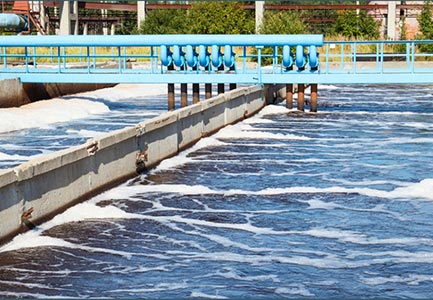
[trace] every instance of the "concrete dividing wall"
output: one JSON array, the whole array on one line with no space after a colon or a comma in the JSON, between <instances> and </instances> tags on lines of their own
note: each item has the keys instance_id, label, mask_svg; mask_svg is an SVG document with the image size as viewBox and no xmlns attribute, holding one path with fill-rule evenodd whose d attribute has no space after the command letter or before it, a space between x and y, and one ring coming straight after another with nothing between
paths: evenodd
<instances>
[{"instance_id":1,"label":"concrete dividing wall","mask_svg":"<svg viewBox=\"0 0 433 300\"><path fill-rule=\"evenodd\" d=\"M176 111L165 113L153 119L141 122L134 127L129 127L102 135L89 140L84 144L39 157L12 169L0 171L0 240L5 241L24 229L22 214L33 211L29 220L33 223L39 223L70 206L126 179L135 176L137 172L153 167L164 159L177 154L203 137L215 132L226 125L239 121L257 112L266 104L265 91L257 87L241 88ZM274 95L280 86L274 86L265 89L267 94Z\"/></svg>"}]
</instances>

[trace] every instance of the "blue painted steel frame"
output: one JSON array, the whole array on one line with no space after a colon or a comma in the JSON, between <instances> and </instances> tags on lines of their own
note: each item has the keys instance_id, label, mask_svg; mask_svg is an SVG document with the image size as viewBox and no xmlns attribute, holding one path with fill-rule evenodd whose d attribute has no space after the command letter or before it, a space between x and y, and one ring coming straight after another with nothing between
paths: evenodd
<instances>
[{"instance_id":1,"label":"blue painted steel frame","mask_svg":"<svg viewBox=\"0 0 433 300\"><path fill-rule=\"evenodd\" d=\"M229 83L252 84L292 83L352 84L433 83L433 55L422 50L422 44L433 44L433 41L403 41L323 42L323 35L134 35L130 36L0 36L0 79L19 78L24 82L127 83ZM272 61L271 65L263 67L265 58ZM174 62L175 70L169 70L168 65ZM270 47L271 53L263 51L263 47ZM135 61L133 68L129 68L129 61ZM391 51L395 48L399 49L398 54ZM226 65L225 71L217 68Z\"/></svg>"}]
</instances>

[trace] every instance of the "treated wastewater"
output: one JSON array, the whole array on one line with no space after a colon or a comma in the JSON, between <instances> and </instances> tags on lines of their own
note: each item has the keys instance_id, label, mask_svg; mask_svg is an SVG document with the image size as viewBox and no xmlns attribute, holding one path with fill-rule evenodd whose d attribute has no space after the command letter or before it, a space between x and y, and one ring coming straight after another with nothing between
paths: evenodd
<instances>
[{"instance_id":1,"label":"treated wastewater","mask_svg":"<svg viewBox=\"0 0 433 300\"><path fill-rule=\"evenodd\" d=\"M433 293L433 93L430 86L358 86L319 86L319 112L315 114L289 112L283 104L268 106L257 115L240 123L224 128L214 135L203 139L192 148L162 163L154 169L72 208L0 248L0 297L148 298L153 299L203 298L216 299L341 298L430 298ZM130 120L158 114L165 109L164 97L132 97L113 101L109 94L87 100L106 107L94 115L66 123L42 126L33 130L41 132L36 141L46 146L35 146L24 130L3 134L0 152L22 159L74 143L77 135L114 129ZM4 166L16 164L11 156Z\"/></svg>"}]
</instances>

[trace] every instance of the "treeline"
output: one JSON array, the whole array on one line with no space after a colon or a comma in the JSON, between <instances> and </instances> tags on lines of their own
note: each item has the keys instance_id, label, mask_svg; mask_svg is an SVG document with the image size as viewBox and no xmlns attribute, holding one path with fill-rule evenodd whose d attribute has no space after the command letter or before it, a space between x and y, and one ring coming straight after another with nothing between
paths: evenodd
<instances>
[{"instance_id":1,"label":"treeline","mask_svg":"<svg viewBox=\"0 0 433 300\"><path fill-rule=\"evenodd\" d=\"M191 2L191 8L187 10L182 9L158 10L153 10L148 13L145 20L136 33L147 34L250 34L255 33L255 15L254 11L242 9L240 5L246 2L237 2L227 1L225 2ZM267 10L264 14L262 25L258 32L262 34L290 34L313 33L322 33L326 35L341 35L350 38L377 39L379 35L379 25L372 17L367 15L365 11L360 11L357 15L356 11L320 11L336 21L326 27L307 23L306 11L283 10L279 11Z\"/></svg>"},{"instance_id":2,"label":"treeline","mask_svg":"<svg viewBox=\"0 0 433 300\"><path fill-rule=\"evenodd\" d=\"M148 34L250 34L255 33L255 11L242 9L241 4L249 3L245 1L206 1L190 1L191 8L187 10L181 9L150 10L140 28L125 26L119 29L118 34L129 34L133 33ZM317 17L336 21L319 25L315 22L309 22L311 11L299 10L283 10L279 11L267 10L264 14L264 18L258 33L265 34L284 34L319 33L328 36L341 36L351 39L378 39L380 35L380 24L376 21L363 10L358 11L352 10L318 10L313 13ZM432 8L431 1L426 1L418 20L420 27L420 33L415 37L419 39L433 39L433 33ZM401 40L406 38L404 19L400 24ZM303 4L323 4L323 1L303 1ZM296 4L298 1L280 1L285 4ZM339 3L342 1L330 1L325 2L329 4ZM358 1L363 5L368 1ZM272 4L279 4L273 0Z\"/></svg>"}]
</instances>

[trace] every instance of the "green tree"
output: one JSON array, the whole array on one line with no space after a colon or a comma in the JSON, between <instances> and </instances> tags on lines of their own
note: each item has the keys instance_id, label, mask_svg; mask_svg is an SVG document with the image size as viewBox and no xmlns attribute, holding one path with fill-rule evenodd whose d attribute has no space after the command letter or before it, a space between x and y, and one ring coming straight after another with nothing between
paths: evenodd
<instances>
[{"instance_id":1,"label":"green tree","mask_svg":"<svg viewBox=\"0 0 433 300\"><path fill-rule=\"evenodd\" d=\"M262 24L259 30L259 34L297 34L306 33L307 27L296 12L292 11L280 11L276 12L270 11L265 11L265 12ZM262 55L266 55L262 60L262 64L271 64L273 60L272 55L274 51L272 47L266 47L262 49ZM277 50L281 53L282 49L281 47Z\"/></svg>"},{"instance_id":2,"label":"green tree","mask_svg":"<svg viewBox=\"0 0 433 300\"><path fill-rule=\"evenodd\" d=\"M236 2L228 2L222 1L212 2L192 2L191 7L187 14L186 23L188 27L188 33L195 34L249 34L254 33L255 27L255 20L254 15L252 12L245 10L240 7L240 3Z\"/></svg>"},{"instance_id":3,"label":"green tree","mask_svg":"<svg viewBox=\"0 0 433 300\"><path fill-rule=\"evenodd\" d=\"M145 19L142 23L140 27L140 34L179 34L186 33L187 29L186 18L187 14L187 10L177 9L162 9L160 10L152 10L147 14Z\"/></svg>"},{"instance_id":4,"label":"green tree","mask_svg":"<svg viewBox=\"0 0 433 300\"><path fill-rule=\"evenodd\" d=\"M351 38L360 38L375 39L379 38L379 23L374 20L373 17L367 15L366 11L361 11L357 15L356 11L350 10L339 14L334 25L334 29L336 33Z\"/></svg>"},{"instance_id":5,"label":"green tree","mask_svg":"<svg viewBox=\"0 0 433 300\"><path fill-rule=\"evenodd\" d=\"M419 30L422 33L415 38L419 39L429 40L433 39L433 35L432 12L432 6L431 1L426 1L423 5L423 7L421 13L418 17L417 20L419 24ZM433 44L420 44L417 48L422 52L433 52Z\"/></svg>"},{"instance_id":6,"label":"green tree","mask_svg":"<svg viewBox=\"0 0 433 300\"><path fill-rule=\"evenodd\" d=\"M421 13L418 17L417 20L419 24L419 29L422 34L423 35L418 37L424 39L433 39L433 31L432 12L432 8L431 1L426 1L423 5L423 7Z\"/></svg>"},{"instance_id":7,"label":"green tree","mask_svg":"<svg viewBox=\"0 0 433 300\"><path fill-rule=\"evenodd\" d=\"M299 15L292 11L281 11L275 12L269 11L265 11L264 18L261 26L259 30L260 34L298 34L305 33L307 28L303 21L300 19Z\"/></svg>"}]
</instances>

